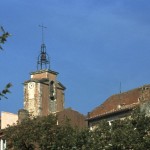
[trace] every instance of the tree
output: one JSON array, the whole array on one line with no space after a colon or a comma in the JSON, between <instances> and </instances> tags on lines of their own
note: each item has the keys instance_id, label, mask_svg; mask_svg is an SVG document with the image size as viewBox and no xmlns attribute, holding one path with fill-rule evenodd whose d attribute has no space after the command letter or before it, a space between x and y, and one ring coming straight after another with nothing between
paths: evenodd
<instances>
[{"instance_id":1,"label":"tree","mask_svg":"<svg viewBox=\"0 0 150 150\"><path fill-rule=\"evenodd\" d=\"M13 85L10 83L8 83L5 87L0 93L0 101L2 97L6 98L7 100L6 94L11 92L10 91L9 88Z\"/></svg>"},{"instance_id":2,"label":"tree","mask_svg":"<svg viewBox=\"0 0 150 150\"><path fill-rule=\"evenodd\" d=\"M145 113L141 113L139 110L135 110L131 116L127 118L121 120L117 120L113 121L111 127L106 120L100 121L98 126L96 127L94 131L90 131L88 128L80 129L72 127L68 122L64 125L57 125L57 119L55 115L51 115L44 117L39 117L31 119L27 119L20 124L6 128L4 131L5 138L7 142L8 149L23 150L30 150L34 149L47 150L101 150L141 150L141 149L146 150L150 149L150 117L146 116Z\"/></svg>"},{"instance_id":3,"label":"tree","mask_svg":"<svg viewBox=\"0 0 150 150\"><path fill-rule=\"evenodd\" d=\"M0 49L2 50L3 49L1 45L2 44L4 44L7 40L7 38L11 35L7 32L5 32L5 31L1 25L0 30L2 33L2 35L0 35ZM11 93L10 92L9 88L13 85L10 83L9 82L1 92L0 90L0 101L2 97L7 98L6 95L7 93Z\"/></svg>"},{"instance_id":4,"label":"tree","mask_svg":"<svg viewBox=\"0 0 150 150\"><path fill-rule=\"evenodd\" d=\"M29 150L27 149L33 150L37 148L37 149L44 150L50 149L51 150L71 150L74 145L75 147L76 135L78 130L77 130L73 128L68 124L62 125L57 125L57 120L56 116L52 115L48 115L50 116L41 117L37 117L32 119L30 119L25 120L19 124L18 122L18 124L14 126L10 126L4 130L5 139L7 140L7 147L8 149L23 150Z\"/></svg>"},{"instance_id":5,"label":"tree","mask_svg":"<svg viewBox=\"0 0 150 150\"><path fill-rule=\"evenodd\" d=\"M4 29L1 25L0 30L2 33L2 35L0 35L0 49L2 50L3 49L1 45L2 44L4 44L7 40L7 39L10 35L7 31L6 33Z\"/></svg>"},{"instance_id":6,"label":"tree","mask_svg":"<svg viewBox=\"0 0 150 150\"><path fill-rule=\"evenodd\" d=\"M134 110L131 116L122 120L117 120L112 123L111 132L111 141L112 149L120 150L125 149L134 149L132 150L150 149L150 128L150 117L146 116L147 115L139 110L141 109L138 109Z\"/></svg>"}]
</instances>

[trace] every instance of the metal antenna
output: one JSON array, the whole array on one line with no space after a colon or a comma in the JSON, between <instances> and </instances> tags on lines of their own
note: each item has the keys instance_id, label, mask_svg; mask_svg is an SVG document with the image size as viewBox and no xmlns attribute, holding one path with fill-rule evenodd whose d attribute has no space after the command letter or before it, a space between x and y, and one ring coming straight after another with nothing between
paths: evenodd
<instances>
[{"instance_id":1,"label":"metal antenna","mask_svg":"<svg viewBox=\"0 0 150 150\"><path fill-rule=\"evenodd\" d=\"M44 24L38 26L42 28L42 43L44 43L44 28L48 28L42 25Z\"/></svg>"},{"instance_id":2,"label":"metal antenna","mask_svg":"<svg viewBox=\"0 0 150 150\"><path fill-rule=\"evenodd\" d=\"M122 89L121 85L121 81L120 83L120 93L122 93L122 90L121 87Z\"/></svg>"}]
</instances>

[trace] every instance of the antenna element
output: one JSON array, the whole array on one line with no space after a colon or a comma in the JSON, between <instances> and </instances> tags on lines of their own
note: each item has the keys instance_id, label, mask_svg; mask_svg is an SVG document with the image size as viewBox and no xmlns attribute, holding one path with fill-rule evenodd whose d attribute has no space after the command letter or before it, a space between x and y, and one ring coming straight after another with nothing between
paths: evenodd
<instances>
[{"instance_id":1,"label":"antenna element","mask_svg":"<svg viewBox=\"0 0 150 150\"><path fill-rule=\"evenodd\" d=\"M121 81L120 83L120 93L122 93L122 90L121 87L122 89L121 85Z\"/></svg>"},{"instance_id":2,"label":"antenna element","mask_svg":"<svg viewBox=\"0 0 150 150\"><path fill-rule=\"evenodd\" d=\"M44 27L45 29L48 28L42 25L44 24L38 26L42 28L42 42L44 45Z\"/></svg>"}]
</instances>

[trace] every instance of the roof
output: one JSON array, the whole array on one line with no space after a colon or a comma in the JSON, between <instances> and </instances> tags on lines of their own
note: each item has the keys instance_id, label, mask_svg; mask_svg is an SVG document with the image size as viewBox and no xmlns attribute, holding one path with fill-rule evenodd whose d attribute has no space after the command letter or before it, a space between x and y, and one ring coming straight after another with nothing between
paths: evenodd
<instances>
[{"instance_id":1,"label":"roof","mask_svg":"<svg viewBox=\"0 0 150 150\"><path fill-rule=\"evenodd\" d=\"M118 94L113 95L111 96L99 106L97 107L88 114L88 119L86 120L93 120L95 118L102 117L115 114L115 113L120 112L121 112L132 109L138 105L139 105L139 99L141 96L141 91L143 87L150 86L150 85L146 85L144 86L130 90L129 91Z\"/></svg>"},{"instance_id":2,"label":"roof","mask_svg":"<svg viewBox=\"0 0 150 150\"><path fill-rule=\"evenodd\" d=\"M33 82L47 84L48 85L50 81L48 78L43 78L41 79L31 79L24 82L23 84L26 84L30 82ZM65 90L67 88L60 82L56 81L57 87L57 88Z\"/></svg>"},{"instance_id":3,"label":"roof","mask_svg":"<svg viewBox=\"0 0 150 150\"><path fill-rule=\"evenodd\" d=\"M69 120L70 125L72 125L74 127L83 128L87 126L87 124L85 120L85 116L76 111L71 109L72 108L67 108L69 109L65 109L59 112L57 112L58 124L62 125L66 123L67 120Z\"/></svg>"},{"instance_id":4,"label":"roof","mask_svg":"<svg viewBox=\"0 0 150 150\"><path fill-rule=\"evenodd\" d=\"M23 84L26 84L30 82L42 83L49 82L49 79L45 78L41 78L43 79L31 79L24 82Z\"/></svg>"},{"instance_id":5,"label":"roof","mask_svg":"<svg viewBox=\"0 0 150 150\"><path fill-rule=\"evenodd\" d=\"M57 81L57 87L61 89L65 90L66 88L63 84Z\"/></svg>"},{"instance_id":6,"label":"roof","mask_svg":"<svg viewBox=\"0 0 150 150\"><path fill-rule=\"evenodd\" d=\"M26 84L30 82L43 83L45 83L51 81L47 78L44 78L40 79L30 79L24 82L23 84Z\"/></svg>"}]
</instances>

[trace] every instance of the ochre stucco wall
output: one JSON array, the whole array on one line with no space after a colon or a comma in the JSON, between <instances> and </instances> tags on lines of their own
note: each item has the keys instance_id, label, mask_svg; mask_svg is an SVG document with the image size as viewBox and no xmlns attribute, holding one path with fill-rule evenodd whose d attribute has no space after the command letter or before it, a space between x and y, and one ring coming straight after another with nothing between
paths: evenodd
<instances>
[{"instance_id":1,"label":"ochre stucco wall","mask_svg":"<svg viewBox=\"0 0 150 150\"><path fill-rule=\"evenodd\" d=\"M18 115L16 114L11 113L7 112L1 112L1 129L3 129L7 127L8 125L12 125L17 123L18 119Z\"/></svg>"}]
</instances>

